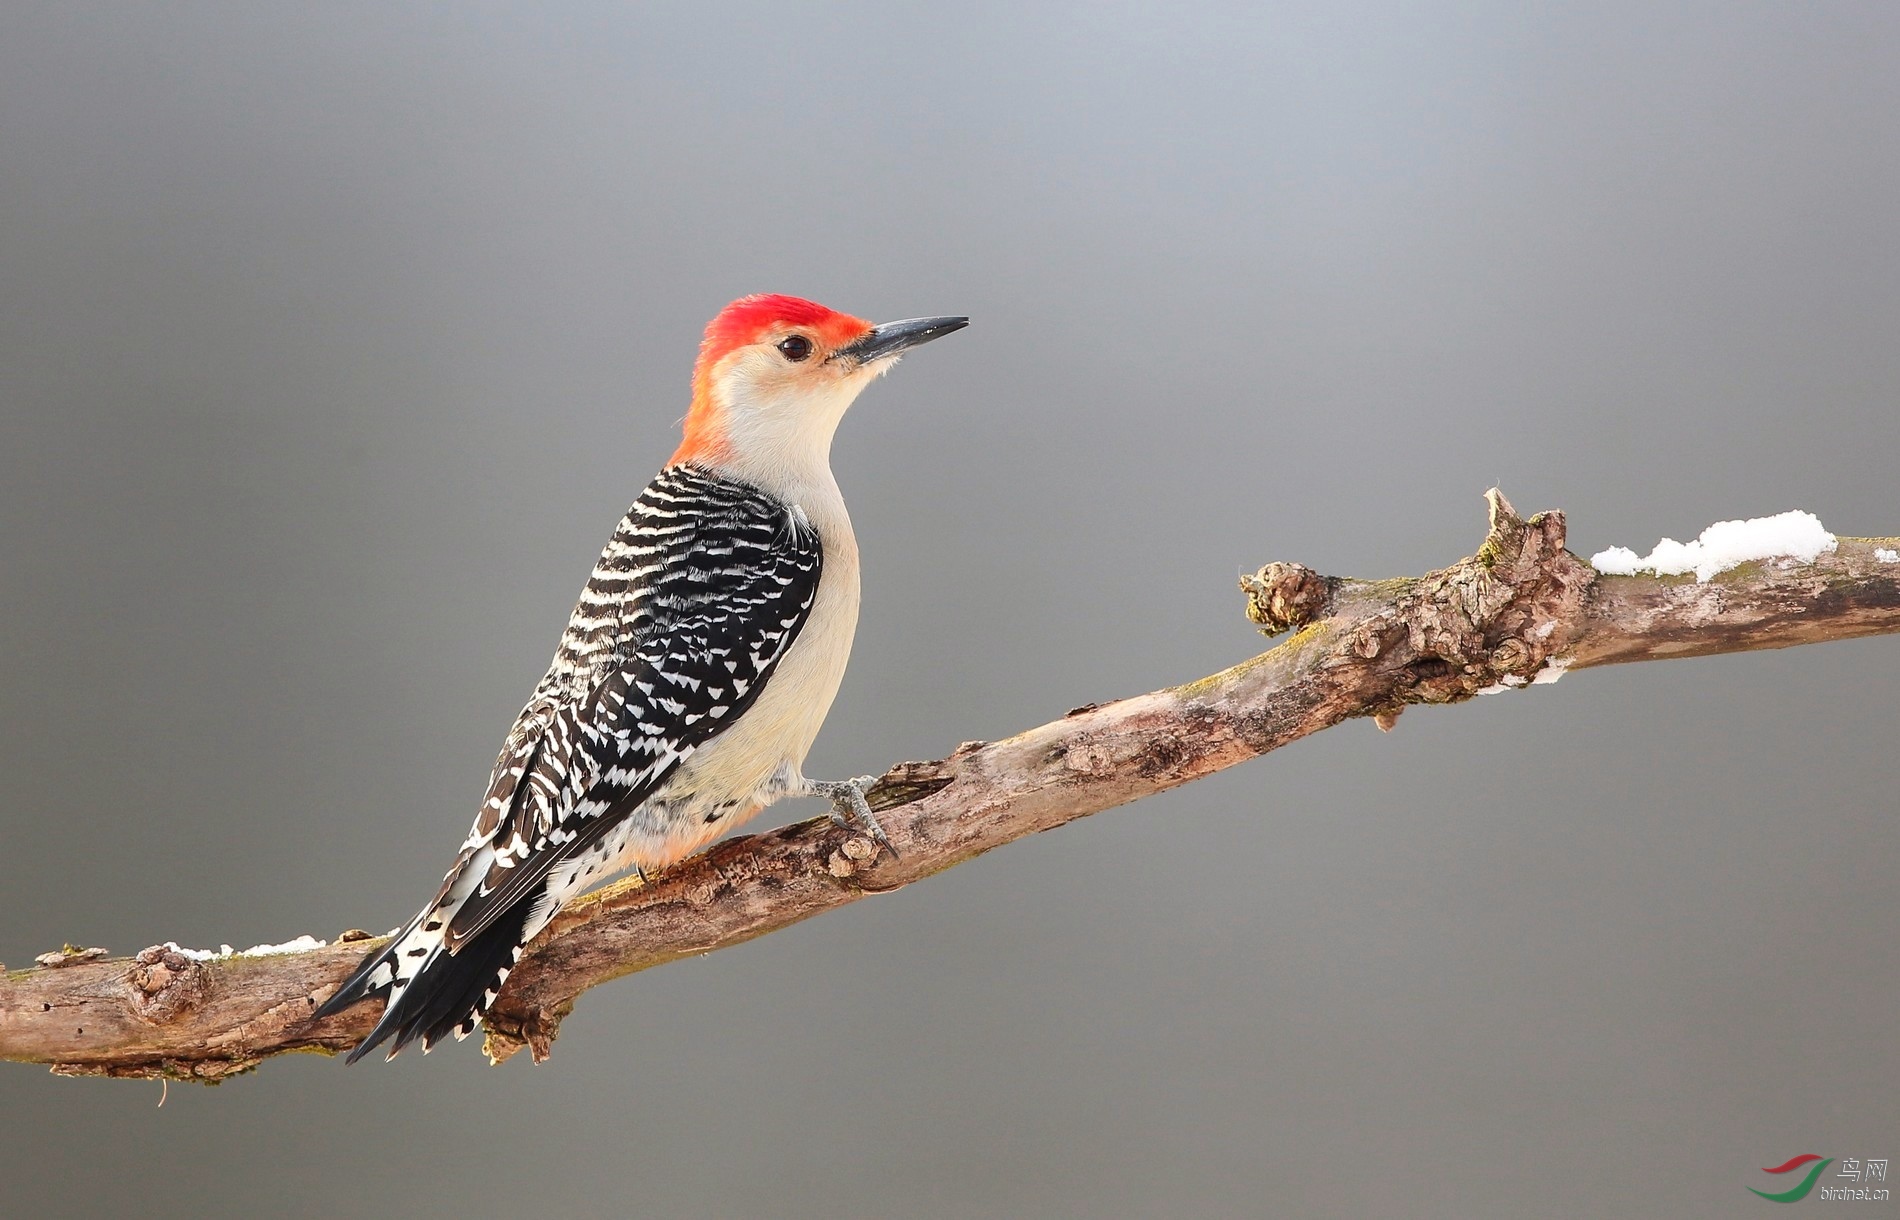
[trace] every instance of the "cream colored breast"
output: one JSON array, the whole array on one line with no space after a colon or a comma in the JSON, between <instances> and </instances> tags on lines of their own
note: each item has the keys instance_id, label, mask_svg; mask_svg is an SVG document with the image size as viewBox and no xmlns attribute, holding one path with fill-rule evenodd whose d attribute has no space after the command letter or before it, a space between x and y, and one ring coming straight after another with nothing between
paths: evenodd
<instances>
[{"instance_id":1,"label":"cream colored breast","mask_svg":"<svg viewBox=\"0 0 1900 1220\"><path fill-rule=\"evenodd\" d=\"M797 501L818 531L824 551L819 590L807 620L754 704L733 726L697 752L669 784L669 800L685 796L694 804L774 799L778 792L763 792L797 776L836 695L848 662L858 616L860 591L858 552L849 519L834 482L809 489Z\"/></svg>"}]
</instances>

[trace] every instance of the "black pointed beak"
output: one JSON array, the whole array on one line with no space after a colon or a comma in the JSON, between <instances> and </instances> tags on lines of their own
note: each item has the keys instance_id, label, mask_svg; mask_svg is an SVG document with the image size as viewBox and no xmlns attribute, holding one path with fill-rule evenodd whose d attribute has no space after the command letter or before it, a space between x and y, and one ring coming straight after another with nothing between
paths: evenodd
<instances>
[{"instance_id":1,"label":"black pointed beak","mask_svg":"<svg viewBox=\"0 0 1900 1220\"><path fill-rule=\"evenodd\" d=\"M861 365L878 360L896 356L909 349L961 329L968 325L969 318L945 316L902 320L880 324L859 338L835 350L833 358L847 358Z\"/></svg>"}]
</instances>

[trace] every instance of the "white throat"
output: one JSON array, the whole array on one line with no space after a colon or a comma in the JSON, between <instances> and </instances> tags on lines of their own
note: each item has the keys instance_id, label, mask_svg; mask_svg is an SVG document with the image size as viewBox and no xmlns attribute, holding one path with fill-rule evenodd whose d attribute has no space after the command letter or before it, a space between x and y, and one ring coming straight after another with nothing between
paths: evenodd
<instances>
[{"instance_id":1,"label":"white throat","mask_svg":"<svg viewBox=\"0 0 1900 1220\"><path fill-rule=\"evenodd\" d=\"M789 502L802 503L812 496L836 495L836 485L830 469L830 450L838 425L858 395L885 368L874 367L843 377L815 392L811 386L760 385L741 376L731 376L718 388L725 445L715 466Z\"/></svg>"}]
</instances>

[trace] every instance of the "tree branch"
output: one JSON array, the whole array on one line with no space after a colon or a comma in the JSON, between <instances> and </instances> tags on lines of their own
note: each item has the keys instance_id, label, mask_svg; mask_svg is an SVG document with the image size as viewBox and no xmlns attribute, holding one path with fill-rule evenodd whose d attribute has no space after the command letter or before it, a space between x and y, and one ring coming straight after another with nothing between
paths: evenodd
<instances>
[{"instance_id":1,"label":"tree branch","mask_svg":"<svg viewBox=\"0 0 1900 1220\"><path fill-rule=\"evenodd\" d=\"M1772 648L1900 631L1900 562L1881 559L1895 539L1845 539L1814 562L1757 561L1700 584L1690 577L1604 576L1564 549L1564 517L1550 511L1523 521L1494 489L1489 533L1475 556L1423 577L1371 582L1326 577L1298 565L1271 564L1243 580L1249 616L1271 633L1297 628L1295 636L1264 654L1196 682L1074 712L1000 743L966 743L944 761L898 765L870 793L899 856L879 855L869 840L821 819L727 841L643 884L629 880L590 894L562 912L528 950L487 1018L487 1051L497 1063L525 1046L545 1060L562 1019L585 989L638 970L743 942L844 904L909 884L1015 839L1194 780L1354 717L1370 716L1388 730L1408 704L1459 702L1597 665ZM368 1002L323 1023L309 1017L375 940L355 932L337 943L300 952L198 960L163 945L116 961L82 950L7 976L0 988L0 1058L51 1064L57 1073L218 1080L283 1052L349 1048L375 1023L376 1005Z\"/></svg>"}]
</instances>

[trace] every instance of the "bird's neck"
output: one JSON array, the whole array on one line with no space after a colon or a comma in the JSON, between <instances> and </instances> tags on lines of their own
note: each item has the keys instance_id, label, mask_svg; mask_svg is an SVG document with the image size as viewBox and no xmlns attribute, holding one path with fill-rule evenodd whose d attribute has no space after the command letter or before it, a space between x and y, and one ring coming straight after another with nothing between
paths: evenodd
<instances>
[{"instance_id":1,"label":"bird's neck","mask_svg":"<svg viewBox=\"0 0 1900 1220\"><path fill-rule=\"evenodd\" d=\"M834 394L776 400L732 388L697 398L687 418L684 441L672 461L689 462L754 486L786 502L801 505L809 512L835 502L842 510L842 503L830 465L830 450L837 427L863 384L842 382Z\"/></svg>"}]
</instances>

